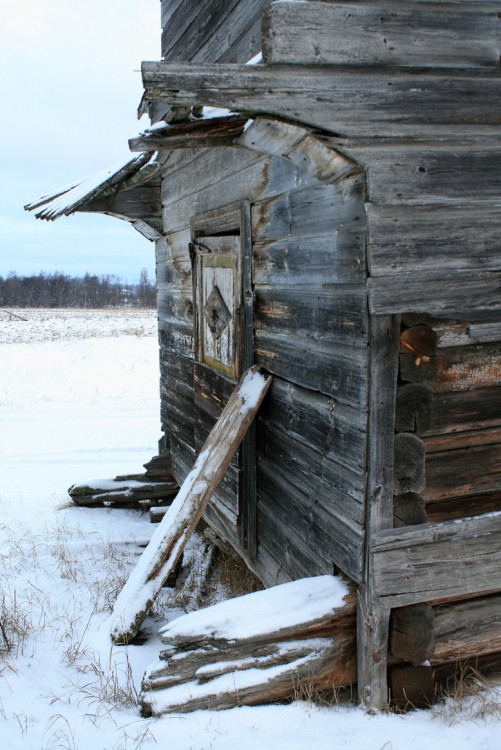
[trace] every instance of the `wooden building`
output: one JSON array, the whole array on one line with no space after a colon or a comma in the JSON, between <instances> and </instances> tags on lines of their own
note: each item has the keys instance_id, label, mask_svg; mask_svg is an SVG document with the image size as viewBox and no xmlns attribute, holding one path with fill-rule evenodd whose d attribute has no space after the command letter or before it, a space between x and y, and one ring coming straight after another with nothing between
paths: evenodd
<instances>
[{"instance_id":1,"label":"wooden building","mask_svg":"<svg viewBox=\"0 0 501 750\"><path fill-rule=\"evenodd\" d=\"M137 156L119 172L30 205L42 219L79 211L97 211L127 219L156 246L162 423L176 479L182 483L241 373L254 362L273 375L273 384L253 426L205 514L210 525L237 550L267 586L316 574L342 572L358 589L358 680L360 700L371 707L386 704L388 661L418 663L428 657L433 632L447 616L456 618L458 643L470 642L470 655L482 656L501 651L501 2L451 1L265 2L261 0L162 0L162 61L143 63L144 95L140 111L149 113L154 127L130 143ZM396 636L388 643L389 623L405 622L406 613L428 632L428 650L400 653Z\"/></svg>"}]
</instances>

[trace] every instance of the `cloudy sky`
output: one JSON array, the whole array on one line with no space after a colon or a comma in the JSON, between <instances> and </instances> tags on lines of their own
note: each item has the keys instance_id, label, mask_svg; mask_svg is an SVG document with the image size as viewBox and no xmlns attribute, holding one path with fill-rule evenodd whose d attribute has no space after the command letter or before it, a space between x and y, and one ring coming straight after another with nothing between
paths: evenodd
<instances>
[{"instance_id":1,"label":"cloudy sky","mask_svg":"<svg viewBox=\"0 0 501 750\"><path fill-rule=\"evenodd\" d=\"M139 68L141 61L160 58L160 0L0 0L2 39L0 50L0 277L13 271L20 275L59 270L70 275L97 274L115 274L130 281L137 280L142 267L154 274L154 246L126 223L110 217L79 214L52 222L41 222L22 209L25 204L76 179L130 157L127 140L148 127L147 117L137 120L136 113L142 90Z\"/></svg>"}]
</instances>

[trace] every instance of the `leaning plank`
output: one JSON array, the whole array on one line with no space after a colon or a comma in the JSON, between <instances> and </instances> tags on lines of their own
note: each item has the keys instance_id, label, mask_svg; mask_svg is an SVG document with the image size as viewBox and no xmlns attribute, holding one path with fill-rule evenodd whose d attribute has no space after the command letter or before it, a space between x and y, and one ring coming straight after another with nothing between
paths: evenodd
<instances>
[{"instance_id":1,"label":"leaning plank","mask_svg":"<svg viewBox=\"0 0 501 750\"><path fill-rule=\"evenodd\" d=\"M111 631L112 640L117 643L127 643L136 635L140 626L150 609L164 582L173 569L187 541L202 515L214 491L220 482L237 448L250 425L271 383L271 376L264 377L255 366L247 371L233 392L219 419L208 438L192 470L186 478L174 502L153 536L147 548L118 597L112 614Z\"/></svg>"},{"instance_id":2,"label":"leaning plank","mask_svg":"<svg viewBox=\"0 0 501 750\"><path fill-rule=\"evenodd\" d=\"M493 592L501 590L501 512L494 512L478 517L382 531L372 537L370 546L373 558L373 567L376 591L388 607L392 608L422 602Z\"/></svg>"}]
</instances>

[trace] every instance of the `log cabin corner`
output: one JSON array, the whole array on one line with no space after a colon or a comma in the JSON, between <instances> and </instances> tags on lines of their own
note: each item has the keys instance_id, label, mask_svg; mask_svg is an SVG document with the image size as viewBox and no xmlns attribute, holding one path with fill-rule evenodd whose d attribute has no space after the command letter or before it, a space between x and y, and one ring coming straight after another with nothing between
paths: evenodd
<instances>
[{"instance_id":1,"label":"log cabin corner","mask_svg":"<svg viewBox=\"0 0 501 750\"><path fill-rule=\"evenodd\" d=\"M273 376L273 383L253 424L204 515L210 526L235 548L267 587L313 575L342 573L357 590L358 698L369 709L386 706L391 679L413 682L413 670L431 674L431 664L462 658L481 658L501 653L501 6L499 2L316 1L210 0L161 0L162 60L142 63L144 94L139 111L149 113L152 127L129 144L136 156L118 172L100 175L58 196L47 196L28 207L47 220L76 211L98 211L127 220L155 244L163 438L177 483L182 484L242 372L255 363ZM452 617L456 625L448 644L434 651L433 639Z\"/></svg>"}]
</instances>

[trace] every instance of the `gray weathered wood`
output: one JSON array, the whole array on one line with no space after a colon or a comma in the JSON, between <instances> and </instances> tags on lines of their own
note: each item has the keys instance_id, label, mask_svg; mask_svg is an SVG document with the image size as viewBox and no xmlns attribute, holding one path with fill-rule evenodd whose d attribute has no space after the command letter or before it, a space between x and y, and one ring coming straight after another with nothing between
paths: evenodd
<instances>
[{"instance_id":1,"label":"gray weathered wood","mask_svg":"<svg viewBox=\"0 0 501 750\"><path fill-rule=\"evenodd\" d=\"M368 227L368 260L371 276L395 276L405 272L419 274L443 269L444 273L462 268L475 271L499 270L499 206L465 204L461 206L442 205L431 202L427 205L368 204L366 208Z\"/></svg>"},{"instance_id":2,"label":"gray weathered wood","mask_svg":"<svg viewBox=\"0 0 501 750\"><path fill-rule=\"evenodd\" d=\"M501 590L499 571L501 567L501 512L478 517L434 524L428 524L396 530L386 530L372 536L369 542L373 557L375 589L387 607L395 607L445 598L464 597L474 594Z\"/></svg>"},{"instance_id":3,"label":"gray weathered wood","mask_svg":"<svg viewBox=\"0 0 501 750\"><path fill-rule=\"evenodd\" d=\"M394 488L395 494L399 494L409 492L419 493L424 489L425 483L425 444L418 436L412 433L397 433L394 439Z\"/></svg>"},{"instance_id":4,"label":"gray weathered wood","mask_svg":"<svg viewBox=\"0 0 501 750\"><path fill-rule=\"evenodd\" d=\"M499 595L477 598L459 602L454 602L434 607L435 617L435 648L431 660L433 664L474 658L487 654L501 651L501 599Z\"/></svg>"},{"instance_id":5,"label":"gray weathered wood","mask_svg":"<svg viewBox=\"0 0 501 750\"><path fill-rule=\"evenodd\" d=\"M395 313L407 311L423 312L450 318L455 314L462 318L481 315L498 314L501 310L501 272L478 272L460 270L455 272L428 272L417 275L413 273L400 275L398 279L379 277L369 279L369 303L371 312L375 314Z\"/></svg>"},{"instance_id":6,"label":"gray weathered wood","mask_svg":"<svg viewBox=\"0 0 501 750\"><path fill-rule=\"evenodd\" d=\"M395 429L398 432L415 432L420 435L430 429L432 418L432 393L430 388L423 383L407 383L397 389L396 404Z\"/></svg>"},{"instance_id":7,"label":"gray weathered wood","mask_svg":"<svg viewBox=\"0 0 501 750\"><path fill-rule=\"evenodd\" d=\"M360 136L417 135L475 131L479 126L495 128L501 123L501 77L484 73L414 74L347 69L325 66L310 68L298 65L250 66L229 64L217 65L174 64L163 62L143 62L142 69L146 97L150 99L165 99L172 104L197 106L206 105L227 107L237 112L275 114L323 128L337 134Z\"/></svg>"},{"instance_id":8,"label":"gray weathered wood","mask_svg":"<svg viewBox=\"0 0 501 750\"><path fill-rule=\"evenodd\" d=\"M398 366L398 352L400 328L399 317L372 317L371 326L369 420L368 429L371 436L368 458L368 484L366 500L366 518L365 533L368 540L381 531L392 527L393 495L393 443L395 396ZM376 585L373 554L367 543L364 564L364 585L359 588L357 604L357 627L358 691L360 701L368 708L378 709L387 704L387 647L390 610L381 600Z\"/></svg>"},{"instance_id":9,"label":"gray weathered wood","mask_svg":"<svg viewBox=\"0 0 501 750\"><path fill-rule=\"evenodd\" d=\"M393 524L395 528L400 528L405 526L422 524L427 522L427 515L423 496L413 492L408 492L394 496L393 507Z\"/></svg>"},{"instance_id":10,"label":"gray weathered wood","mask_svg":"<svg viewBox=\"0 0 501 750\"><path fill-rule=\"evenodd\" d=\"M392 611L390 622L389 645L389 653L394 657L417 666L421 664L433 655L435 645L434 632L434 612L432 607L424 603L420 603L406 607L396 608Z\"/></svg>"},{"instance_id":11,"label":"gray weathered wood","mask_svg":"<svg viewBox=\"0 0 501 750\"><path fill-rule=\"evenodd\" d=\"M284 2L272 4L265 10L263 17L263 55L268 64L286 63L384 66L407 67L483 67L498 68L501 49L501 23L498 6L494 3L470 3L459 6L453 3L385 3L373 2L312 2L304 3Z\"/></svg>"},{"instance_id":12,"label":"gray weathered wood","mask_svg":"<svg viewBox=\"0 0 501 750\"><path fill-rule=\"evenodd\" d=\"M214 490L221 480L243 436L250 425L271 383L271 378L262 376L256 367L246 373L234 391L214 429L211 433L192 471L183 484L173 505L162 521L136 568L120 593L114 606L111 628L113 642L127 643L134 637L151 607L165 580L172 571L188 539L202 515Z\"/></svg>"}]
</instances>

